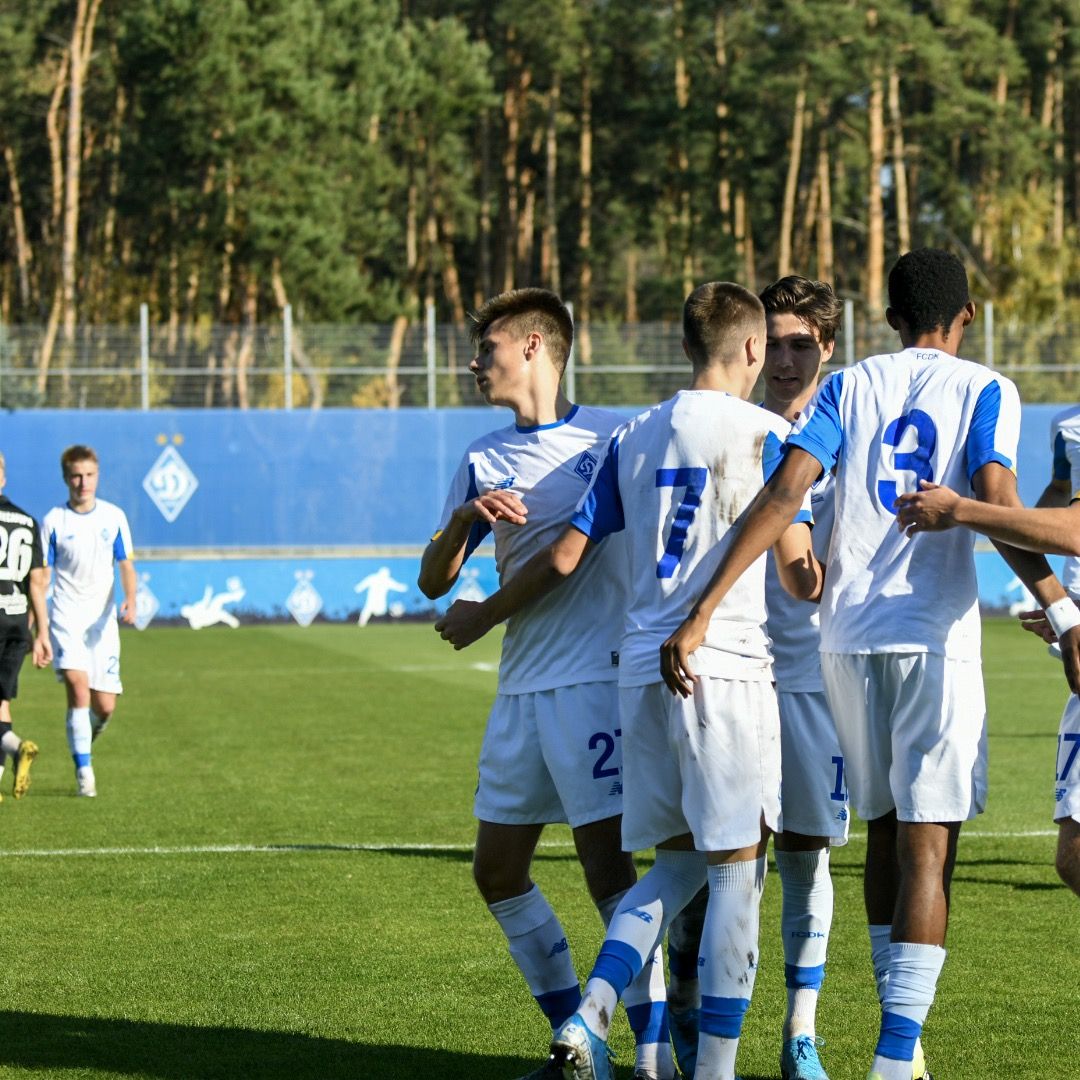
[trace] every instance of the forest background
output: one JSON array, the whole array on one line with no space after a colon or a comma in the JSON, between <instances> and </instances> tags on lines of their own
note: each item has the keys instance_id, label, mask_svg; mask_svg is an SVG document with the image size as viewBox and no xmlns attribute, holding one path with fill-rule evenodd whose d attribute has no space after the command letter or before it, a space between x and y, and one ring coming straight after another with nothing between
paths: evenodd
<instances>
[{"instance_id":1,"label":"forest background","mask_svg":"<svg viewBox=\"0 0 1080 1080\"><path fill-rule=\"evenodd\" d=\"M175 340L212 324L252 325L277 319L287 303L306 323L391 324L391 355L432 304L442 322L464 326L468 311L491 293L528 283L554 288L575 304L579 362L590 363L590 325L677 320L685 294L701 280L730 277L756 288L789 271L825 278L867 318L880 318L887 267L900 252L923 245L946 246L964 257L978 298L993 301L999 325L1041 328L1031 342L1069 341L1068 326L1080 322L1080 4L1075 0L770 0L637 0L443 0L0 0L0 320L43 328L34 363L45 370L81 327L136 323L141 303Z\"/></svg>"}]
</instances>

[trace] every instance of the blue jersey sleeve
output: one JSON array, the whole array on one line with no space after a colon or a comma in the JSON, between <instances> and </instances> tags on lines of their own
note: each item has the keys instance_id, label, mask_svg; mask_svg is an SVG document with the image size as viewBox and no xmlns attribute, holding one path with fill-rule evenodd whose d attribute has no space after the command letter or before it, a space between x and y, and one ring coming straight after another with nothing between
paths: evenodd
<instances>
[{"instance_id":1,"label":"blue jersey sleeve","mask_svg":"<svg viewBox=\"0 0 1080 1080\"><path fill-rule=\"evenodd\" d=\"M472 553L492 530L491 524L483 520L478 520L473 523L467 539L463 561L468 559ZM469 484L465 502L470 501L479 497L479 491L476 483L475 470L475 465L471 462L468 467Z\"/></svg>"},{"instance_id":2,"label":"blue jersey sleeve","mask_svg":"<svg viewBox=\"0 0 1080 1080\"><path fill-rule=\"evenodd\" d=\"M622 531L625 527L624 513L618 483L618 436L614 436L611 441L604 459L597 471L591 485L569 523L594 542L598 542L611 533Z\"/></svg>"},{"instance_id":3,"label":"blue jersey sleeve","mask_svg":"<svg viewBox=\"0 0 1080 1080\"><path fill-rule=\"evenodd\" d=\"M795 430L784 443L785 448L796 446L814 456L821 464L824 471L830 471L838 461L844 443L840 407L841 394L843 382L843 372L836 372L829 376L821 385Z\"/></svg>"},{"instance_id":4,"label":"blue jersey sleeve","mask_svg":"<svg viewBox=\"0 0 1080 1080\"><path fill-rule=\"evenodd\" d=\"M128 558L121 530L118 528L113 544L113 556L115 561L119 562Z\"/></svg>"},{"instance_id":5,"label":"blue jersey sleeve","mask_svg":"<svg viewBox=\"0 0 1080 1080\"><path fill-rule=\"evenodd\" d=\"M784 444L774 432L768 432L765 439L762 456L763 480L766 484L783 461L784 451ZM794 523L803 523L812 524L813 520L812 513L808 507L804 506L799 510L794 519Z\"/></svg>"},{"instance_id":6,"label":"blue jersey sleeve","mask_svg":"<svg viewBox=\"0 0 1080 1080\"><path fill-rule=\"evenodd\" d=\"M1066 443L1063 433L1059 430L1054 433L1053 442L1053 457L1052 476L1055 481L1070 481L1072 476L1071 467L1067 454Z\"/></svg>"},{"instance_id":7,"label":"blue jersey sleeve","mask_svg":"<svg viewBox=\"0 0 1080 1080\"><path fill-rule=\"evenodd\" d=\"M994 462L1010 469L1014 469L1015 461L1000 450L997 437L999 422L1002 412L1002 398L1000 384L995 380L984 387L977 400L970 425L966 445L968 480L972 479L978 470L988 463Z\"/></svg>"}]
</instances>

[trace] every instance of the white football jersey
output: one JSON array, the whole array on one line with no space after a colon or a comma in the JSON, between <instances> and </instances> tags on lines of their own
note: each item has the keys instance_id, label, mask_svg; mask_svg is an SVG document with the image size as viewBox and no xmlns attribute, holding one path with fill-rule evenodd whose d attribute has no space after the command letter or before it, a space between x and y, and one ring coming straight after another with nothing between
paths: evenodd
<instances>
[{"instance_id":1,"label":"white football jersey","mask_svg":"<svg viewBox=\"0 0 1080 1080\"><path fill-rule=\"evenodd\" d=\"M440 520L440 531L448 525L455 508L485 492L503 488L520 496L528 511L526 525L474 523L466 548L466 559L489 532L494 532L495 554L500 584L512 578L531 557L563 533L577 504L589 484L611 435L624 418L604 410L575 405L561 422L523 429L513 425L484 435L469 446L454 477ZM594 681L613 681L618 677L619 647L626 593L621 540L617 536L590 553L581 569L551 594L509 619L503 644L499 675L499 692L506 694L530 693Z\"/></svg>"},{"instance_id":2,"label":"white football jersey","mask_svg":"<svg viewBox=\"0 0 1080 1080\"><path fill-rule=\"evenodd\" d=\"M1070 501L1080 500L1080 406L1072 406L1053 417L1051 425L1051 444L1053 459L1053 479L1070 481ZM1080 558L1072 557L1065 559L1062 575L1062 584L1074 596L1080 595Z\"/></svg>"},{"instance_id":3,"label":"white football jersey","mask_svg":"<svg viewBox=\"0 0 1080 1080\"><path fill-rule=\"evenodd\" d=\"M979 659L981 633L973 552L974 534L965 528L907 537L898 530L893 503L899 494L915 491L921 478L970 495L972 477L991 461L1014 469L1021 414L1015 385L992 371L934 349L910 348L898 353L876 356L826 378L787 442L816 456L825 471L835 468L835 517L821 607L821 651L834 653L931 652L961 659Z\"/></svg>"},{"instance_id":4,"label":"white football jersey","mask_svg":"<svg viewBox=\"0 0 1080 1080\"><path fill-rule=\"evenodd\" d=\"M774 556L770 549L767 555L766 586L767 630L771 643L774 665L774 678L778 690L793 693L824 692L820 661L820 611L818 603L798 600L785 590L776 571ZM823 564L827 560L834 517L834 491L832 473L824 472L810 490L813 521L812 544L815 554Z\"/></svg>"},{"instance_id":5,"label":"white football jersey","mask_svg":"<svg viewBox=\"0 0 1080 1080\"><path fill-rule=\"evenodd\" d=\"M790 426L783 418L722 392L685 390L627 423L613 438L603 463L571 523L596 542L625 529L630 596L621 651L620 685L638 686L660 681L659 647L684 619L708 583L730 541L730 528L751 503L780 459L781 444ZM741 680L772 680L772 666L765 629L764 556L740 578L714 612L705 640L693 656L693 669L698 674ZM809 520L809 498L799 520Z\"/></svg>"},{"instance_id":6,"label":"white football jersey","mask_svg":"<svg viewBox=\"0 0 1080 1080\"><path fill-rule=\"evenodd\" d=\"M125 514L118 506L98 498L93 509L84 513L75 512L66 504L54 507L43 518L41 529L46 564L51 567L53 580L50 618L68 630L91 626L104 618L115 618L114 582L116 562L133 558L133 548L129 525Z\"/></svg>"}]
</instances>

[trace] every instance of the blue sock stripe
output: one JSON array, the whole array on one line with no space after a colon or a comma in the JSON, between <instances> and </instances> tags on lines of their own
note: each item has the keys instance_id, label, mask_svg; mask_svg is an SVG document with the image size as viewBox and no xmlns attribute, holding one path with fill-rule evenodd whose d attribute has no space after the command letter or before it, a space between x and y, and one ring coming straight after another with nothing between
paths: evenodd
<instances>
[{"instance_id":1,"label":"blue sock stripe","mask_svg":"<svg viewBox=\"0 0 1080 1080\"><path fill-rule=\"evenodd\" d=\"M921 1033L922 1025L916 1021L896 1013L887 1011L883 1013L879 1038L875 1052L882 1057L900 1061L911 1061L914 1056L915 1043Z\"/></svg>"},{"instance_id":2,"label":"blue sock stripe","mask_svg":"<svg viewBox=\"0 0 1080 1080\"><path fill-rule=\"evenodd\" d=\"M73 759L76 767L81 768L91 765L91 755L87 753L73 753Z\"/></svg>"},{"instance_id":3,"label":"blue sock stripe","mask_svg":"<svg viewBox=\"0 0 1080 1080\"><path fill-rule=\"evenodd\" d=\"M803 967L785 963L785 979L787 988L794 989L807 989L820 990L824 980L825 972L824 964L812 967Z\"/></svg>"},{"instance_id":4,"label":"blue sock stripe","mask_svg":"<svg viewBox=\"0 0 1080 1080\"><path fill-rule=\"evenodd\" d=\"M670 1040L667 1002L644 1002L637 1005L627 1007L626 1012L630 1026L635 1035L637 1045L656 1043L667 1044Z\"/></svg>"},{"instance_id":5,"label":"blue sock stripe","mask_svg":"<svg viewBox=\"0 0 1080 1080\"><path fill-rule=\"evenodd\" d=\"M685 980L698 978L698 953L680 951L676 949L669 943L668 950L668 961L671 974L677 978Z\"/></svg>"},{"instance_id":6,"label":"blue sock stripe","mask_svg":"<svg viewBox=\"0 0 1080 1080\"><path fill-rule=\"evenodd\" d=\"M626 988L640 972L643 965L641 956L635 948L619 940L606 940L601 949L589 978L603 979L614 988L618 997L621 998Z\"/></svg>"},{"instance_id":7,"label":"blue sock stripe","mask_svg":"<svg viewBox=\"0 0 1080 1080\"><path fill-rule=\"evenodd\" d=\"M700 1018L700 1031L711 1035L732 1039L740 1037L744 1017L750 1003L749 999L717 997L702 995Z\"/></svg>"},{"instance_id":8,"label":"blue sock stripe","mask_svg":"<svg viewBox=\"0 0 1080 1080\"><path fill-rule=\"evenodd\" d=\"M560 1026L576 1012L580 1003L582 995L578 984L564 989L546 993L535 996L537 1003L552 1025L553 1030Z\"/></svg>"}]
</instances>

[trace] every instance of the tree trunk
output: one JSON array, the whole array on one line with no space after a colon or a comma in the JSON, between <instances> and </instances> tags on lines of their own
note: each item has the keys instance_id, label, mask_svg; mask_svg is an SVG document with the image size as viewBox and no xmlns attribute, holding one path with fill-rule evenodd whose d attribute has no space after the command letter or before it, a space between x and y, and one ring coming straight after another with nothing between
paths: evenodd
<instances>
[{"instance_id":1,"label":"tree trunk","mask_svg":"<svg viewBox=\"0 0 1080 1080\"><path fill-rule=\"evenodd\" d=\"M325 396L323 384L307 356L303 343L301 327L294 322L291 341L291 352L293 361L300 370L307 384L309 392L309 405L312 410L321 409ZM272 263L271 286L278 307L283 313L289 302L287 292L281 272L280 260L275 257Z\"/></svg>"},{"instance_id":2,"label":"tree trunk","mask_svg":"<svg viewBox=\"0 0 1080 1080\"><path fill-rule=\"evenodd\" d=\"M16 246L16 258L19 284L20 306L24 318L29 315L31 307L31 268L33 257L32 249L27 235L21 189L14 149L6 141L3 146L3 155L8 174L12 208L12 214Z\"/></svg>"},{"instance_id":3,"label":"tree trunk","mask_svg":"<svg viewBox=\"0 0 1080 1080\"><path fill-rule=\"evenodd\" d=\"M253 274L248 277L245 289L243 308L243 333L236 360L237 405L242 409L249 409L251 404L248 375L254 356L254 341L257 324L257 299L258 295L257 280Z\"/></svg>"},{"instance_id":4,"label":"tree trunk","mask_svg":"<svg viewBox=\"0 0 1080 1080\"><path fill-rule=\"evenodd\" d=\"M121 178L120 161L123 129L127 111L127 98L125 86L118 77L117 81L112 128L107 139L107 148L109 159L107 186L107 202L102 230L102 248L96 269L92 277L94 283L91 289L92 301L98 321L107 319L108 288L113 269L117 215L117 200L119 195ZM118 71L120 59L114 42L111 48L114 69Z\"/></svg>"},{"instance_id":5,"label":"tree trunk","mask_svg":"<svg viewBox=\"0 0 1080 1080\"><path fill-rule=\"evenodd\" d=\"M884 277L884 211L882 198L881 175L885 160L884 87L880 67L875 63L871 81L868 111L868 206L865 296L868 312L876 319L882 300ZM873 37L877 23L876 10L872 8L867 12L867 24Z\"/></svg>"},{"instance_id":6,"label":"tree trunk","mask_svg":"<svg viewBox=\"0 0 1080 1080\"><path fill-rule=\"evenodd\" d=\"M526 95L531 81L531 71L524 66L524 58L515 44L516 32L511 28L507 35L508 67L509 73L503 99L503 110L506 139L503 156L503 174L505 190L505 223L503 253L503 292L512 289L515 283L519 221L520 185L517 155Z\"/></svg>"},{"instance_id":7,"label":"tree trunk","mask_svg":"<svg viewBox=\"0 0 1080 1080\"><path fill-rule=\"evenodd\" d=\"M691 180L689 154L689 106L691 85L686 53L685 0L674 0L673 11L675 55L675 71L674 84L676 104L678 112L676 149L678 176L677 248L679 253L683 296L688 296L694 286L692 238Z\"/></svg>"},{"instance_id":8,"label":"tree trunk","mask_svg":"<svg viewBox=\"0 0 1080 1080\"><path fill-rule=\"evenodd\" d=\"M82 128L83 124L83 98L96 20L102 0L77 0L76 14L70 46L70 84L64 186L64 222L61 258L61 273L63 293L63 328L66 347L73 346L77 319L76 288Z\"/></svg>"},{"instance_id":9,"label":"tree trunk","mask_svg":"<svg viewBox=\"0 0 1080 1080\"><path fill-rule=\"evenodd\" d=\"M481 117L480 132L479 255L479 287L474 292L474 307L479 308L485 300L493 294L492 252L491 173L491 110L485 109Z\"/></svg>"},{"instance_id":10,"label":"tree trunk","mask_svg":"<svg viewBox=\"0 0 1080 1080\"><path fill-rule=\"evenodd\" d=\"M558 157L557 126L561 92L561 76L556 72L548 98L547 121L545 136L545 180L544 219L541 250L541 280L557 294L561 291L558 239L557 175Z\"/></svg>"},{"instance_id":11,"label":"tree trunk","mask_svg":"<svg viewBox=\"0 0 1080 1080\"><path fill-rule=\"evenodd\" d=\"M735 188L733 209L734 217L734 235L737 255L742 263L742 281L752 291L756 291L756 260L748 202L745 190L740 181Z\"/></svg>"},{"instance_id":12,"label":"tree trunk","mask_svg":"<svg viewBox=\"0 0 1080 1080\"><path fill-rule=\"evenodd\" d=\"M714 52L718 78L718 92L715 112L717 123L717 205L719 212L722 233L728 237L732 232L731 182L729 172L729 107L727 102L728 80L728 70L726 14L723 3L718 3L714 23Z\"/></svg>"},{"instance_id":13,"label":"tree trunk","mask_svg":"<svg viewBox=\"0 0 1080 1080\"><path fill-rule=\"evenodd\" d=\"M828 129L825 122L827 110L823 104L820 109L819 137L817 165L819 196L818 204L817 241L817 274L821 280L831 283L834 278L834 243L833 239L831 165L828 142Z\"/></svg>"},{"instance_id":14,"label":"tree trunk","mask_svg":"<svg viewBox=\"0 0 1080 1080\"><path fill-rule=\"evenodd\" d=\"M225 324L231 300L232 286L233 259L235 252L235 180L231 158L226 158L224 165L224 186L225 202L224 235L219 271L219 278L216 302L216 321ZM212 345L208 358L208 372L205 390L205 403L208 408L214 404L214 385L213 372L216 365L216 347ZM226 342L226 353L234 352L234 335L230 334ZM222 361L222 367L230 366L228 354ZM223 395L227 390L223 384Z\"/></svg>"},{"instance_id":15,"label":"tree trunk","mask_svg":"<svg viewBox=\"0 0 1080 1080\"><path fill-rule=\"evenodd\" d=\"M789 156L781 214L777 271L778 278L791 274L792 235L794 224L802 150L803 134L805 122L806 102L805 73L801 73L794 105L789 146Z\"/></svg>"},{"instance_id":16,"label":"tree trunk","mask_svg":"<svg viewBox=\"0 0 1080 1080\"><path fill-rule=\"evenodd\" d=\"M898 244L898 254L902 255L911 250L911 228L905 142L903 133L900 97L900 83L898 71L894 66L889 69L888 98L890 121L892 132L892 156L895 190Z\"/></svg>"},{"instance_id":17,"label":"tree trunk","mask_svg":"<svg viewBox=\"0 0 1080 1080\"><path fill-rule=\"evenodd\" d=\"M43 231L47 242L51 245L60 228L64 193L64 173L59 114L67 84L70 62L69 54L65 51L61 60L46 116L46 129L49 145L52 183L51 188L51 210L47 225Z\"/></svg>"},{"instance_id":18,"label":"tree trunk","mask_svg":"<svg viewBox=\"0 0 1080 1080\"><path fill-rule=\"evenodd\" d=\"M401 399L401 388L398 375L402 356L406 331L417 310L419 299L417 283L419 267L418 256L418 212L419 194L415 174L410 171L407 199L406 230L406 259L405 310L396 317L393 324L387 357L387 403L389 408L399 408Z\"/></svg>"},{"instance_id":19,"label":"tree trunk","mask_svg":"<svg viewBox=\"0 0 1080 1080\"><path fill-rule=\"evenodd\" d=\"M575 315L577 344L576 357L583 364L591 364L592 350L590 329L592 276L591 235L593 193L592 182L592 53L587 31L582 46L580 135L579 152L580 183L578 253L579 259L578 294Z\"/></svg>"}]
</instances>

